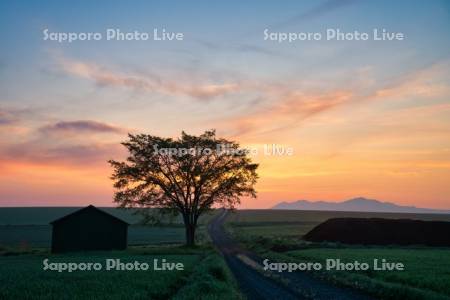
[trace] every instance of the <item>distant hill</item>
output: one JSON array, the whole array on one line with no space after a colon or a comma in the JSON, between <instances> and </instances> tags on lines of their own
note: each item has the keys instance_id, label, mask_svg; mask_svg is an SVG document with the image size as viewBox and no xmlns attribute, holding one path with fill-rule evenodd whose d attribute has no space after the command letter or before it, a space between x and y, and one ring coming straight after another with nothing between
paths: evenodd
<instances>
[{"instance_id":1,"label":"distant hill","mask_svg":"<svg viewBox=\"0 0 450 300\"><path fill-rule=\"evenodd\" d=\"M377 200L360 197L358 198L354 198L346 201L340 202L314 201L302 200L291 202L282 202L272 207L272 209L285 210L308 210L331 211L347 211L370 212L416 213L439 213L450 214L450 210L441 210L425 208L420 208L413 206L403 206L388 202L382 202Z\"/></svg>"}]
</instances>

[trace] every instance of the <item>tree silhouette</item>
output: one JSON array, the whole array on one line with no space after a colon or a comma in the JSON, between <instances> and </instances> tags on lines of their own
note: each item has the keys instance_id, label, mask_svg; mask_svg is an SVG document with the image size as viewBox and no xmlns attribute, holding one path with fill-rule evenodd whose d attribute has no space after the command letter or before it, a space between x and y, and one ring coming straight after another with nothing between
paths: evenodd
<instances>
[{"instance_id":1,"label":"tree silhouette","mask_svg":"<svg viewBox=\"0 0 450 300\"><path fill-rule=\"evenodd\" d=\"M179 139L165 138L144 134L133 135L129 133L129 140L122 143L130 152L125 162L110 160L109 162L114 169L112 177L116 191L114 200L122 207L144 207L159 208L164 211L178 213L182 215L186 231L186 245L195 245L195 233L199 216L214 206L221 206L227 208L233 208L240 203L240 197L245 196L257 197L254 185L258 177L256 173L257 164L252 163L247 150L240 148L238 143L216 137L215 130L209 130L198 136L188 135L183 131Z\"/></svg>"}]
</instances>

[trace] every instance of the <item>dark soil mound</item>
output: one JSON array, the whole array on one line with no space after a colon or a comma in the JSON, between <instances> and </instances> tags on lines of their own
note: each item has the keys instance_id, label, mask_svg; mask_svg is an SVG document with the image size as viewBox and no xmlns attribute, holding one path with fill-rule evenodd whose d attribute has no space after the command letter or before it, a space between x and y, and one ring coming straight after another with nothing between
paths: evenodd
<instances>
[{"instance_id":1,"label":"dark soil mound","mask_svg":"<svg viewBox=\"0 0 450 300\"><path fill-rule=\"evenodd\" d=\"M320 224L314 228L304 236L305 240L316 242L328 241L331 242L339 242L349 244L395 245L416 245L439 246L450 246L450 222L436 221L425 221L405 219L360 218L332 218Z\"/></svg>"}]
</instances>

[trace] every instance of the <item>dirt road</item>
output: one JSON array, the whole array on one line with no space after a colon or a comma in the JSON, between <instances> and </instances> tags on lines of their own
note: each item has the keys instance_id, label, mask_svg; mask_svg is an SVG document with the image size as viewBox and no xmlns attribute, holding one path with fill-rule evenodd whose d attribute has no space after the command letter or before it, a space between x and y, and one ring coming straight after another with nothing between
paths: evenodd
<instances>
[{"instance_id":1,"label":"dirt road","mask_svg":"<svg viewBox=\"0 0 450 300\"><path fill-rule=\"evenodd\" d=\"M230 269L233 273L243 294L249 299L337 299L371 299L371 298L349 289L336 287L317 279L306 273L302 272L297 272L289 273L285 272L276 274L265 271L265 273L261 271L263 258L253 253L241 248L223 229L223 223L229 211L224 210L209 224L208 231L214 243L223 255ZM276 281L274 276L279 277Z\"/></svg>"}]
</instances>

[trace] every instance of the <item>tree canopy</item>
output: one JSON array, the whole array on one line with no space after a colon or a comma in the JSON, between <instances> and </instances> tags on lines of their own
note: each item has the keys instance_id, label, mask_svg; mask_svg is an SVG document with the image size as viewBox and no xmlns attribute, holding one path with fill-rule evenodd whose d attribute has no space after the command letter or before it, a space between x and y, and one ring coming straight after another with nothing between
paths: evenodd
<instances>
[{"instance_id":1,"label":"tree canopy","mask_svg":"<svg viewBox=\"0 0 450 300\"><path fill-rule=\"evenodd\" d=\"M238 143L221 138L217 138L214 129L197 136L182 132L181 137L176 139L159 137L146 134L129 135L129 140L122 143L127 149L129 153L126 161L109 161L114 170L112 177L115 189L115 201L122 207L151 207L181 214L186 228L186 243L192 246L195 242L195 231L199 216L214 206L229 208L235 208L240 202L240 198L244 196L256 197L254 186L258 177L256 172L258 165L252 162L247 150L240 148Z\"/></svg>"}]
</instances>

